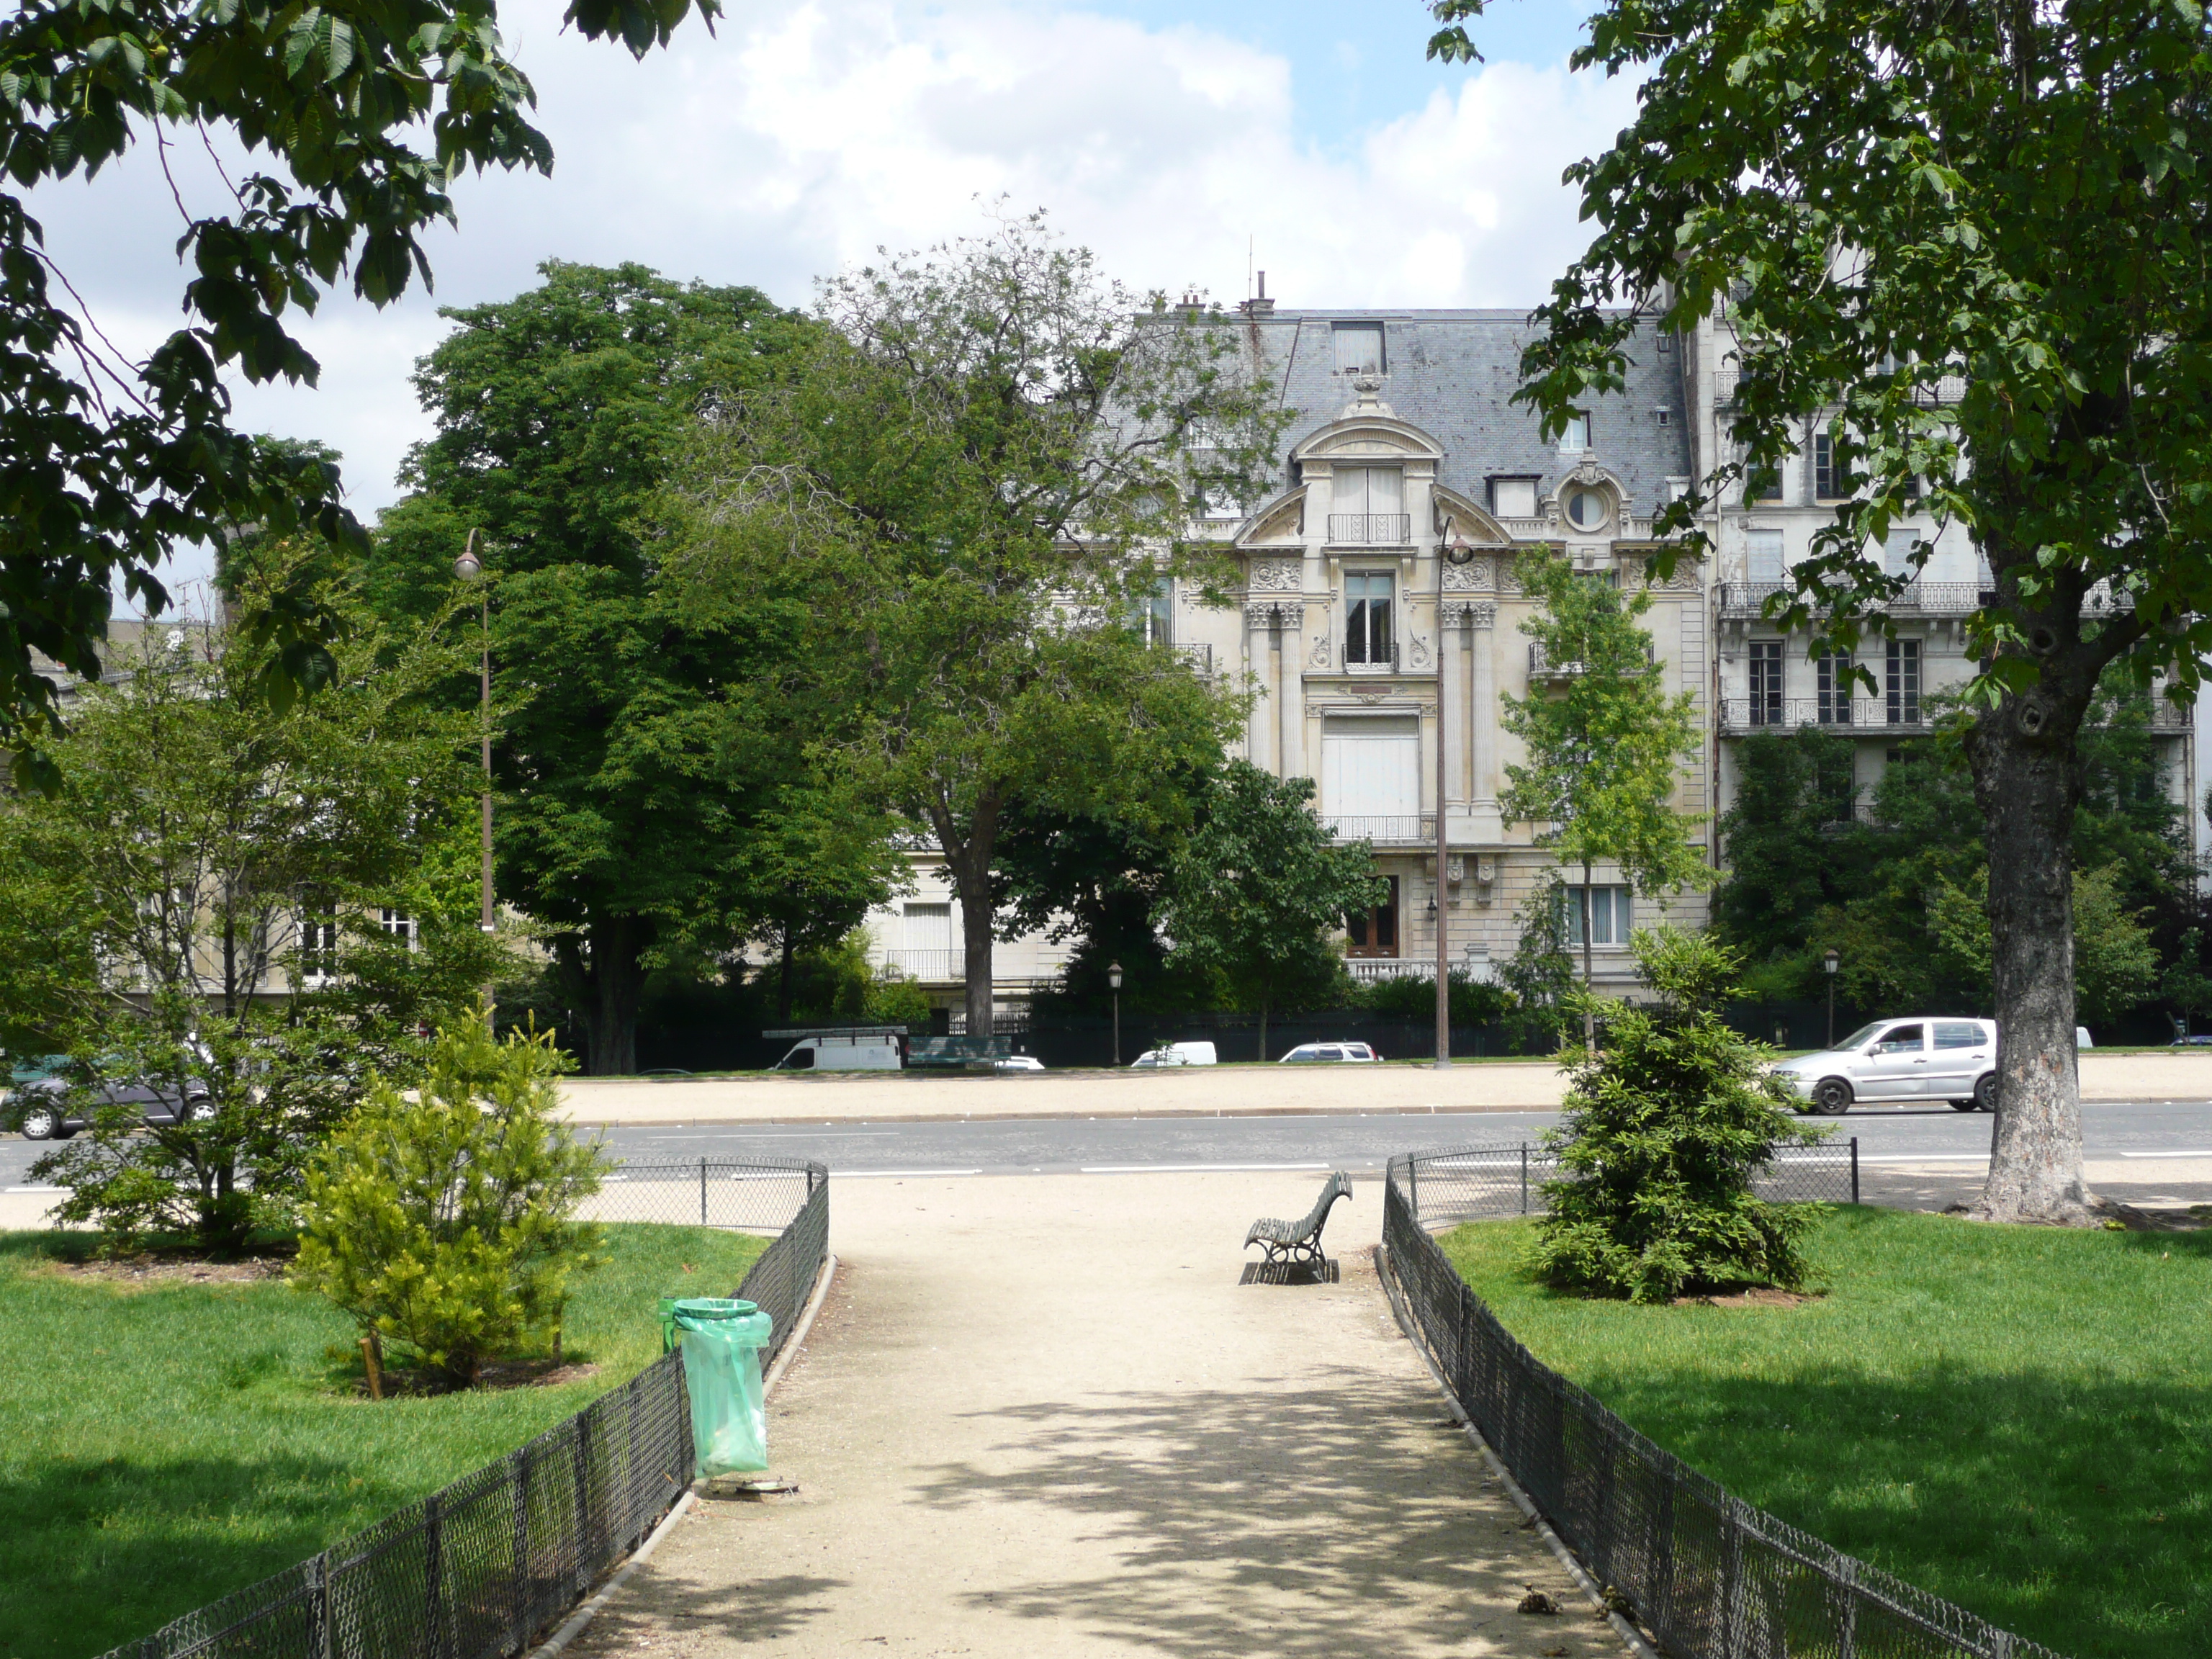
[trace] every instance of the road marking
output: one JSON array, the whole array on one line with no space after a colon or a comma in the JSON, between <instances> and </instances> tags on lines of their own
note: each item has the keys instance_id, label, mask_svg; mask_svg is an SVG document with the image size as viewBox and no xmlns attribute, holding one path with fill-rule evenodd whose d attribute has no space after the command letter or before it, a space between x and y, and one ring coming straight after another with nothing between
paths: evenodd
<instances>
[{"instance_id":1,"label":"road marking","mask_svg":"<svg viewBox=\"0 0 2212 1659\"><path fill-rule=\"evenodd\" d=\"M2212 1158L2212 1150L2185 1150L2140 1152L2136 1151L2122 1151L2117 1155L2123 1158L2157 1159L2161 1158Z\"/></svg>"},{"instance_id":2,"label":"road marking","mask_svg":"<svg viewBox=\"0 0 2212 1659\"><path fill-rule=\"evenodd\" d=\"M68 1189L59 1186L10 1186L0 1190L10 1194L44 1194L62 1192Z\"/></svg>"},{"instance_id":3,"label":"road marking","mask_svg":"<svg viewBox=\"0 0 2212 1659\"><path fill-rule=\"evenodd\" d=\"M1324 1161L1262 1164L1207 1164L1080 1166L1081 1173L1122 1173L1310 1170L1328 1170L1333 1166Z\"/></svg>"},{"instance_id":4,"label":"road marking","mask_svg":"<svg viewBox=\"0 0 2212 1659\"><path fill-rule=\"evenodd\" d=\"M696 1134L680 1133L642 1139L684 1141L716 1139L773 1139L888 1138L899 1134L898 1131L778 1131L717 1133Z\"/></svg>"},{"instance_id":5,"label":"road marking","mask_svg":"<svg viewBox=\"0 0 2212 1659\"><path fill-rule=\"evenodd\" d=\"M840 1170L833 1172L833 1179L901 1177L929 1177L973 1176L982 1173L979 1168L958 1169L879 1170Z\"/></svg>"}]
</instances>

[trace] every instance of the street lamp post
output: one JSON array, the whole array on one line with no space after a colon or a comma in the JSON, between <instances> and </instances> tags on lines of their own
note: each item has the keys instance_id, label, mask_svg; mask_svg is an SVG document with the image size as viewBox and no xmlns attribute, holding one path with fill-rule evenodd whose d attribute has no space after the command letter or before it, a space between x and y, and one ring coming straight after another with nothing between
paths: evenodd
<instances>
[{"instance_id":1,"label":"street lamp post","mask_svg":"<svg viewBox=\"0 0 2212 1659\"><path fill-rule=\"evenodd\" d=\"M1823 966L1827 985L1827 1047L1832 1050L1834 1047L1834 1003L1836 976L1839 968L1840 959L1839 951L1831 947L1823 955Z\"/></svg>"},{"instance_id":2,"label":"street lamp post","mask_svg":"<svg viewBox=\"0 0 2212 1659\"><path fill-rule=\"evenodd\" d=\"M489 630L489 586L479 587L481 657L480 696L480 730L482 775L481 826L480 931L488 937L495 933L494 884L491 706L491 676ZM473 584L482 581L484 566L475 551L477 532L471 529L462 554L455 560L454 573L461 580ZM482 996L488 1021L494 1010L494 988L488 982Z\"/></svg>"},{"instance_id":3,"label":"street lamp post","mask_svg":"<svg viewBox=\"0 0 2212 1659\"><path fill-rule=\"evenodd\" d=\"M1113 1064L1118 1069L1120 1063L1118 999L1124 978L1122 966L1116 961L1109 963L1108 975L1113 995Z\"/></svg>"},{"instance_id":4,"label":"street lamp post","mask_svg":"<svg viewBox=\"0 0 2212 1659\"><path fill-rule=\"evenodd\" d=\"M1449 850L1447 791L1449 780L1444 660L1447 647L1444 621L1446 565L1465 565L1474 558L1474 551L1455 530L1449 545L1439 543L1436 594L1436 631L1437 685L1436 731L1437 760L1435 799L1436 866L1431 906L1436 915L1435 1066L1446 1069L1451 1065L1450 1050L1447 881Z\"/></svg>"}]
</instances>

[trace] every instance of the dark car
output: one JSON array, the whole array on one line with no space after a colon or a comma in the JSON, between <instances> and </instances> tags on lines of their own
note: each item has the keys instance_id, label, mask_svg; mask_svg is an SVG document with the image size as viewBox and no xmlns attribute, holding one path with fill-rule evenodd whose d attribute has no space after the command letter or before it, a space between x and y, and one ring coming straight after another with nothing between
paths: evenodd
<instances>
[{"instance_id":1,"label":"dark car","mask_svg":"<svg viewBox=\"0 0 2212 1659\"><path fill-rule=\"evenodd\" d=\"M52 1056L16 1063L11 1075L11 1085L0 1114L0 1121L18 1129L27 1140L67 1139L91 1123L81 1110L70 1110L68 1082L60 1072L67 1057ZM165 1089L149 1083L117 1078L97 1085L110 1103L141 1105L146 1123L164 1125L204 1121L214 1116L216 1109L203 1082L188 1079L181 1103L173 1089Z\"/></svg>"}]
</instances>

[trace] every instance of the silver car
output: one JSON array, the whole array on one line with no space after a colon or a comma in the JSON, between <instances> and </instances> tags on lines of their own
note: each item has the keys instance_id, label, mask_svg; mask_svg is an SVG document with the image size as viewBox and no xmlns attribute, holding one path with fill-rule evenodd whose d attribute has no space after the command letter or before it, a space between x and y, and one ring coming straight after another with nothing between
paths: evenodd
<instances>
[{"instance_id":1,"label":"silver car","mask_svg":"<svg viewBox=\"0 0 2212 1659\"><path fill-rule=\"evenodd\" d=\"M1829 1050L1778 1063L1775 1069L1808 1102L1800 1110L1839 1115L1856 1102L1887 1103L1947 1100L1958 1111L1995 1109L1997 1028L1991 1020L1962 1018L1917 1017L1872 1022Z\"/></svg>"}]
</instances>

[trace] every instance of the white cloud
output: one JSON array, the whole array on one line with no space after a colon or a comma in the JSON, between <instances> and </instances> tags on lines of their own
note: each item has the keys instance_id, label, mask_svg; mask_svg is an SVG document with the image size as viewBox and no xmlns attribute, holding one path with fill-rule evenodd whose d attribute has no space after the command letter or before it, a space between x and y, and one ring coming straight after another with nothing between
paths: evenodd
<instances>
[{"instance_id":1,"label":"white cloud","mask_svg":"<svg viewBox=\"0 0 2212 1659\"><path fill-rule=\"evenodd\" d=\"M1061 10L951 1L817 0L749 21L740 12L714 37L687 23L673 49L635 64L619 49L559 32L560 0L531 0L507 11L511 43L541 93L540 121L556 147L555 175L493 174L457 185L461 228L428 238L439 289L379 314L341 293L304 331L325 366L320 390L241 389L241 419L338 446L360 509L386 504L404 447L426 430L407 380L411 364L443 331L434 306L499 299L528 284L540 259L639 260L674 276L757 284L785 303L805 303L811 277L872 254L981 229L977 198L1048 207L1063 232L1097 248L1106 270L1140 289L1198 283L1231 301L1243 295L1248 235L1274 296L1289 307L1532 304L1585 239L1560 169L1607 144L1633 109L1626 84L1497 62L1332 156L1298 139L1289 63L1219 33ZM125 343L147 342L175 324L177 213L143 147L116 176L39 192L57 254ZM189 201L221 190L211 163L180 150L173 160Z\"/></svg>"}]
</instances>

